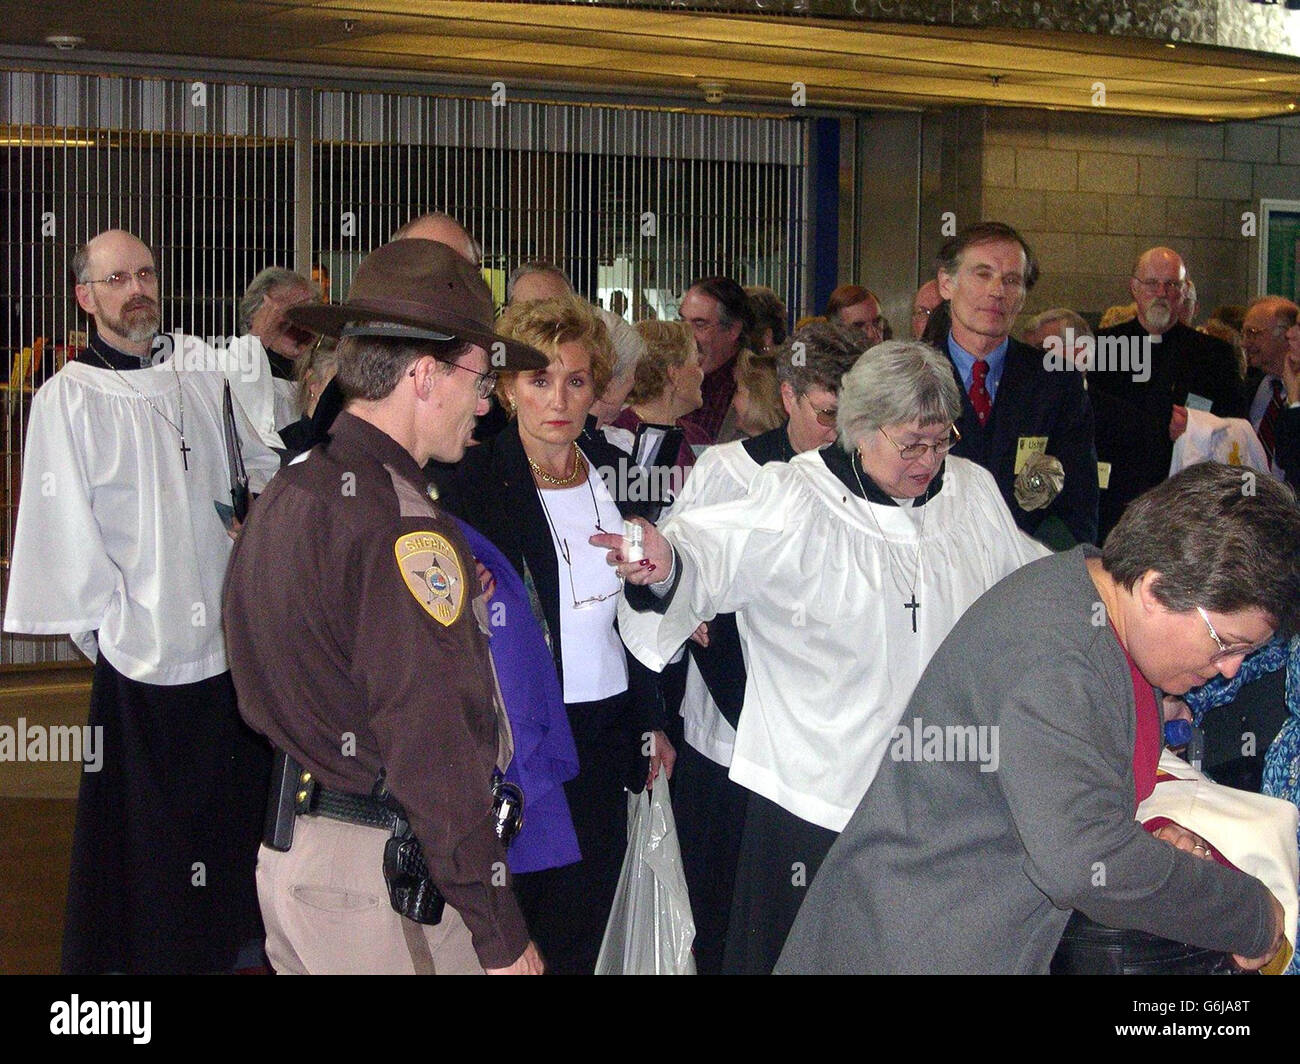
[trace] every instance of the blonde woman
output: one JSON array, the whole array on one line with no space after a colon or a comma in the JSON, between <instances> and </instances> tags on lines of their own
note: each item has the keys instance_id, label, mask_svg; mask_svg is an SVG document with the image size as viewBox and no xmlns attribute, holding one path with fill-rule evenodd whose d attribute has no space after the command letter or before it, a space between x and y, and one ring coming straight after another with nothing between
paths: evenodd
<instances>
[{"instance_id":1,"label":"blonde woman","mask_svg":"<svg viewBox=\"0 0 1300 1064\"><path fill-rule=\"evenodd\" d=\"M604 563L604 551L587 543L597 531L622 532L624 512L641 512L627 504L627 489L638 478L630 457L603 439L582 434L589 409L609 383L615 359L609 333L590 305L572 295L511 305L497 324L502 336L534 346L551 360L545 369L500 375L497 392L511 420L500 433L469 451L448 477L439 477L444 505L494 542L530 588L554 659L578 755L579 773L564 786L583 859L574 864L514 876L513 885L530 930L552 973L592 973L623 862L627 821L625 787L640 791L648 776L643 749L652 748L670 770L676 754L663 736L656 678L626 652L616 627L620 582Z\"/></svg>"},{"instance_id":2,"label":"blonde woman","mask_svg":"<svg viewBox=\"0 0 1300 1064\"><path fill-rule=\"evenodd\" d=\"M702 385L704 374L699 351L690 328L682 322L645 321L635 326L646 345L646 351L637 364L633 386L628 398L630 403L604 431L609 441L630 453L639 467L646 471L646 496L651 505L645 515L651 520L678 495L699 451L710 444L709 438L697 425L680 420L702 406Z\"/></svg>"}]
</instances>

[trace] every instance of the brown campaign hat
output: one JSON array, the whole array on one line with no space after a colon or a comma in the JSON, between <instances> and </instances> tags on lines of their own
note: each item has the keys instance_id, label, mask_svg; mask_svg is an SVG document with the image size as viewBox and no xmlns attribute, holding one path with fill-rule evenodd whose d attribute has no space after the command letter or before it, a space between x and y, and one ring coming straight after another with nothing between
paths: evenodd
<instances>
[{"instance_id":1,"label":"brown campaign hat","mask_svg":"<svg viewBox=\"0 0 1300 1064\"><path fill-rule=\"evenodd\" d=\"M345 302L338 304L299 304L285 313L294 324L326 336L366 335L441 341L457 340L473 343L488 351L492 369L526 370L546 368L549 359L532 346L499 336L495 330L491 292L477 269L444 243L421 239L400 239L377 248L359 264Z\"/></svg>"}]
</instances>

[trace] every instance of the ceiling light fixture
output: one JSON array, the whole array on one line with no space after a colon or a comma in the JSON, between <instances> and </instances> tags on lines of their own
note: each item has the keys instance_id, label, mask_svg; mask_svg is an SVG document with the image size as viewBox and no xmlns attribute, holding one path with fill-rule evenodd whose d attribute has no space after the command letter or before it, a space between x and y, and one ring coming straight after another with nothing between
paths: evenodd
<instances>
[{"instance_id":1,"label":"ceiling light fixture","mask_svg":"<svg viewBox=\"0 0 1300 1064\"><path fill-rule=\"evenodd\" d=\"M717 81L700 81L699 87L703 94L706 102L710 104L718 104L722 102L724 98L727 86L725 82Z\"/></svg>"},{"instance_id":2,"label":"ceiling light fixture","mask_svg":"<svg viewBox=\"0 0 1300 1064\"><path fill-rule=\"evenodd\" d=\"M79 36L63 34L51 34L44 38L45 42L60 50L71 50L85 43L85 39Z\"/></svg>"}]
</instances>

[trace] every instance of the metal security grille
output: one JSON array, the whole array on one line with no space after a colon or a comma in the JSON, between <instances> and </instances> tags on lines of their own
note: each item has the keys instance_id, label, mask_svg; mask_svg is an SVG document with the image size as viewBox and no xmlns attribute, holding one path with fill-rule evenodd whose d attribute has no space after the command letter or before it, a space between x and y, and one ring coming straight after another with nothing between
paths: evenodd
<instances>
[{"instance_id":1,"label":"metal security grille","mask_svg":"<svg viewBox=\"0 0 1300 1064\"><path fill-rule=\"evenodd\" d=\"M318 94L313 113L315 220L314 256L329 271L333 291L341 296L354 263L416 213L440 209L460 219L479 240L498 301L504 302L506 276L523 260L544 259L566 271L579 292L607 307L626 308L629 319L673 316L682 290L699 275L726 274L745 284L768 284L794 308L803 302L805 122L520 102L330 92Z\"/></svg>"},{"instance_id":2,"label":"metal security grille","mask_svg":"<svg viewBox=\"0 0 1300 1064\"><path fill-rule=\"evenodd\" d=\"M159 271L162 326L217 339L234 333L235 300L252 276L266 264L291 258L293 190L290 89L73 75L43 75L13 72L0 75L0 192L5 204L3 302L7 308L0 359L6 415L3 433L3 549L5 574L18 503L27 408L34 391L85 344L87 321L76 306L69 264L76 248L90 236L109 228L129 229L154 248ZM77 660L65 638L3 637L0 664ZM75 545L67 545L69 563L75 564Z\"/></svg>"},{"instance_id":3,"label":"metal security grille","mask_svg":"<svg viewBox=\"0 0 1300 1064\"><path fill-rule=\"evenodd\" d=\"M412 217L430 210L443 210L463 222L484 248L484 269L501 304L510 270L526 259L545 259L566 270L580 293L633 319L675 316L677 300L693 278L720 273L775 289L797 313L808 289L805 216L807 120L700 114L510 100L503 92L484 99L107 76L0 72L0 191L6 210L0 364L5 393L0 541L5 575L17 508L27 409L33 392L84 345L87 320L76 307L68 265L78 244L108 227L128 228L156 250L163 326L205 336L218 345L235 332L237 300L250 279L268 264L322 270L332 299L343 299L357 262ZM76 659L67 639L0 638L0 665Z\"/></svg>"}]
</instances>

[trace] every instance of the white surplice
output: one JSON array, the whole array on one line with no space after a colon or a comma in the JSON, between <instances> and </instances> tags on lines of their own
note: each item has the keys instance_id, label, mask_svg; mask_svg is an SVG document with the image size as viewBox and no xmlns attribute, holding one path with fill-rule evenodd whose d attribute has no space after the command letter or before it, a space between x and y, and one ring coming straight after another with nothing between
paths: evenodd
<instances>
[{"instance_id":1,"label":"white surplice","mask_svg":"<svg viewBox=\"0 0 1300 1064\"><path fill-rule=\"evenodd\" d=\"M72 361L41 387L32 401L25 448L23 477L3 629L30 634L67 634L92 661L98 649L117 671L135 681L163 685L191 683L219 674L227 668L221 625L221 593L231 543L213 502L231 503L222 413L223 375L213 372L173 372L169 360L155 367L118 373L86 361ZM279 465L237 403L234 410L251 491L260 492ZM162 415L181 426L182 386L187 453L183 460L179 433ZM199 341L176 334L174 351Z\"/></svg>"},{"instance_id":2,"label":"white surplice","mask_svg":"<svg viewBox=\"0 0 1300 1064\"><path fill-rule=\"evenodd\" d=\"M966 608L1008 573L1048 551L1018 530L990 474L972 462L949 455L941 489L921 507L873 504L849 492L815 451L761 468L744 499L690 510L666 520L662 530L678 552L682 578L665 613L637 613L620 599L619 628L629 648L646 666L657 670L699 623L721 612L735 612L749 676L730 772L731 778L809 822L838 832L845 826L873 778L924 666ZM918 607L915 633L907 603L914 589Z\"/></svg>"},{"instance_id":3,"label":"white surplice","mask_svg":"<svg viewBox=\"0 0 1300 1064\"><path fill-rule=\"evenodd\" d=\"M224 352L219 353L219 364L230 381L234 395L268 447L279 449L285 447L277 431L301 417L295 402L296 382L274 377L265 347L257 336L248 334L233 339Z\"/></svg>"},{"instance_id":4,"label":"white surplice","mask_svg":"<svg viewBox=\"0 0 1300 1064\"><path fill-rule=\"evenodd\" d=\"M693 509L741 499L746 495L753 479L762 467L745 449L741 440L704 449L665 519ZM694 660L690 658L681 707L685 739L694 748L716 763L725 766L731 765L736 732L719 710Z\"/></svg>"}]
</instances>

